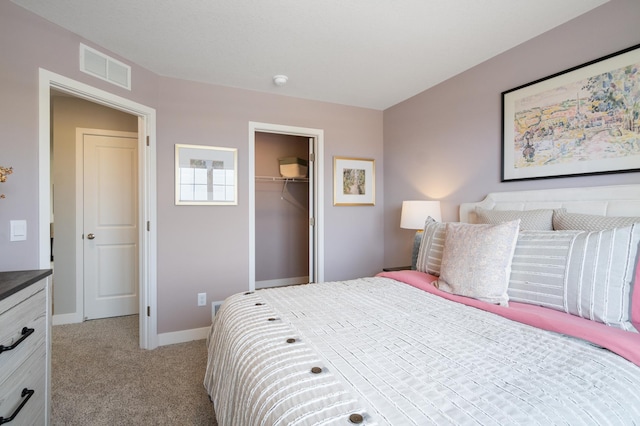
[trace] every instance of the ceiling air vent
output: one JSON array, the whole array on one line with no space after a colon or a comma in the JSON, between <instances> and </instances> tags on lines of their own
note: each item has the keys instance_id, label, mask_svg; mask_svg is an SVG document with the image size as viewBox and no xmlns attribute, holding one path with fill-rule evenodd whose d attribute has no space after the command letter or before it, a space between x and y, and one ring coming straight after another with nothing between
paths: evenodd
<instances>
[{"instance_id":1,"label":"ceiling air vent","mask_svg":"<svg viewBox=\"0 0 640 426\"><path fill-rule=\"evenodd\" d=\"M80 44L80 70L86 73L109 82L118 86L131 90L131 67L121 62L83 44Z\"/></svg>"}]
</instances>

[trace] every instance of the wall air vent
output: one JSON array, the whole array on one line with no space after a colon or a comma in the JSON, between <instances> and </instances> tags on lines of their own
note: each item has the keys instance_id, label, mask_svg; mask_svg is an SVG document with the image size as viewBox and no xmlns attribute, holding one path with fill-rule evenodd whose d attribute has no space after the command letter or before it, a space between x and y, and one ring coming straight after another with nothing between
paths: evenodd
<instances>
[{"instance_id":1,"label":"wall air vent","mask_svg":"<svg viewBox=\"0 0 640 426\"><path fill-rule=\"evenodd\" d=\"M131 67L123 63L81 43L80 46L80 70L86 73L121 87L131 90Z\"/></svg>"}]
</instances>

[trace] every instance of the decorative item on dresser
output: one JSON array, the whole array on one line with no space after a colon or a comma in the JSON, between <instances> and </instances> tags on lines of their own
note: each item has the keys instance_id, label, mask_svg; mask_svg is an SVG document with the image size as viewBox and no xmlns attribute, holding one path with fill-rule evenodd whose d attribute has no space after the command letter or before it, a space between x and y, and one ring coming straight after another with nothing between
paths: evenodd
<instances>
[{"instance_id":1,"label":"decorative item on dresser","mask_svg":"<svg viewBox=\"0 0 640 426\"><path fill-rule=\"evenodd\" d=\"M14 421L18 424L33 425L45 425L49 423L50 404L50 343L51 315L48 277L52 274L52 270L35 270L31 271L0 272L0 424Z\"/></svg>"}]
</instances>

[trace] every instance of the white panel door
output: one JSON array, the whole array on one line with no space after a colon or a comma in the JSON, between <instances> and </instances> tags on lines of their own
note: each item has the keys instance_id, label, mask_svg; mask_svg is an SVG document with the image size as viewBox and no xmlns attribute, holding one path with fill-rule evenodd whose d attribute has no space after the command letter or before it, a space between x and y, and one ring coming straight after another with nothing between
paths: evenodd
<instances>
[{"instance_id":1,"label":"white panel door","mask_svg":"<svg viewBox=\"0 0 640 426\"><path fill-rule=\"evenodd\" d=\"M83 134L84 154L84 230L83 234L84 256L84 305L85 319L93 319L134 314L138 313L139 282L138 263L138 187L137 182L138 170L137 135L129 137L89 134Z\"/></svg>"}]
</instances>

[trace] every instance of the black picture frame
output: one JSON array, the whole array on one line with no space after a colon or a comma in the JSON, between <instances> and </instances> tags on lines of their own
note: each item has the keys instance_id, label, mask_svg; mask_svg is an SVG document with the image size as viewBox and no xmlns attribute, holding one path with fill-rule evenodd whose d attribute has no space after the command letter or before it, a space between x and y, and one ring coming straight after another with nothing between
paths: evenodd
<instances>
[{"instance_id":1,"label":"black picture frame","mask_svg":"<svg viewBox=\"0 0 640 426\"><path fill-rule=\"evenodd\" d=\"M640 171L640 44L631 47L504 92L502 96L502 168L501 181L524 180Z\"/></svg>"}]
</instances>

